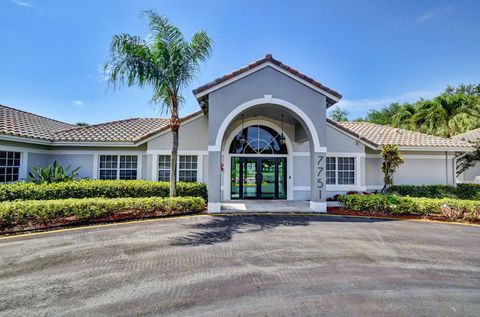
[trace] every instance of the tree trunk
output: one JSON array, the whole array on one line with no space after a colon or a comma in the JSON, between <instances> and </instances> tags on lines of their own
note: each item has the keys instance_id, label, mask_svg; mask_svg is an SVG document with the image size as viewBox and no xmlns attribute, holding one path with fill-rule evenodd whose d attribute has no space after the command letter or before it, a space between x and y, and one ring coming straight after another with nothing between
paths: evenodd
<instances>
[{"instance_id":1,"label":"tree trunk","mask_svg":"<svg viewBox=\"0 0 480 317\"><path fill-rule=\"evenodd\" d=\"M178 115L177 102L176 98L172 98L172 109L171 114L170 125L172 133L172 145L170 167L170 197L176 197L177 195L176 187L177 177L177 164L179 136L179 131L180 121Z\"/></svg>"}]
</instances>

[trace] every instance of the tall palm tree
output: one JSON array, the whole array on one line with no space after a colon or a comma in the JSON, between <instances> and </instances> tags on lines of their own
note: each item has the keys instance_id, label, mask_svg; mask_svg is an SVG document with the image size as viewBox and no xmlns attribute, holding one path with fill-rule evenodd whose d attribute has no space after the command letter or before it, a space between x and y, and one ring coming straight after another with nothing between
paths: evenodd
<instances>
[{"instance_id":1,"label":"tall palm tree","mask_svg":"<svg viewBox=\"0 0 480 317\"><path fill-rule=\"evenodd\" d=\"M170 196L176 196L176 179L179 129L180 125L179 114L179 108L184 100L182 92L194 77L199 67L200 63L205 61L211 54L213 42L204 30L199 31L194 34L189 42L184 37L181 31L166 18L153 11L143 11L142 16L148 17L150 36L146 39L128 34L114 35L111 44L111 55L104 67L104 71L108 76L109 82L113 87L122 86L130 86L149 87L153 89L153 95L151 100L155 105L159 105L162 112L170 114L170 126L172 133L172 143L170 173Z\"/></svg>"}]
</instances>

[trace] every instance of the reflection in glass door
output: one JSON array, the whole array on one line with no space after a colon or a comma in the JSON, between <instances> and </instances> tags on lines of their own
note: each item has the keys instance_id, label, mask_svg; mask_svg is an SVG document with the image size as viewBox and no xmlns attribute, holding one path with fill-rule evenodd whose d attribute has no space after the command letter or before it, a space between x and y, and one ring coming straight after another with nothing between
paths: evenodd
<instances>
[{"instance_id":1,"label":"reflection in glass door","mask_svg":"<svg viewBox=\"0 0 480 317\"><path fill-rule=\"evenodd\" d=\"M286 182L286 158L282 157L268 158L232 157L231 162L231 199L287 199Z\"/></svg>"},{"instance_id":2,"label":"reflection in glass door","mask_svg":"<svg viewBox=\"0 0 480 317\"><path fill-rule=\"evenodd\" d=\"M276 171L276 159L261 159L261 167L259 180L261 189L260 192L260 198L265 199L275 199Z\"/></svg>"},{"instance_id":3,"label":"reflection in glass door","mask_svg":"<svg viewBox=\"0 0 480 317\"><path fill-rule=\"evenodd\" d=\"M259 176L257 172L257 159L247 158L243 160L243 188L243 198L246 199L253 198L257 198L257 179Z\"/></svg>"}]
</instances>

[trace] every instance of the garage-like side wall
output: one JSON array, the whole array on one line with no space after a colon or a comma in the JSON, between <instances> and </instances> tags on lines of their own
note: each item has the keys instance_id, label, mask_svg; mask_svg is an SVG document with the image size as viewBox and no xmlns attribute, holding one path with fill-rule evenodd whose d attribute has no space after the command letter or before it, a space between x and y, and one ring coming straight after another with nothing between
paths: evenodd
<instances>
[{"instance_id":1,"label":"garage-like side wall","mask_svg":"<svg viewBox=\"0 0 480 317\"><path fill-rule=\"evenodd\" d=\"M405 162L398 169L394 176L394 184L411 184L416 185L431 184L456 185L455 168L455 164L454 153L426 151L400 151ZM366 184L367 190L377 190L383 188L383 174L381 170L382 159L379 151L368 150L366 160Z\"/></svg>"}]
</instances>

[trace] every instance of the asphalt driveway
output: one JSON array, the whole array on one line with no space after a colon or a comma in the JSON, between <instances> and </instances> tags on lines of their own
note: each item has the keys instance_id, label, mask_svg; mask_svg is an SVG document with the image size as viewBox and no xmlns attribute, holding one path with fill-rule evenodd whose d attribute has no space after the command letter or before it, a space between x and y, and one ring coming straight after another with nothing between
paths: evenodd
<instances>
[{"instance_id":1,"label":"asphalt driveway","mask_svg":"<svg viewBox=\"0 0 480 317\"><path fill-rule=\"evenodd\" d=\"M122 225L0 240L0 316L47 315L103 315L130 316L134 315L227 316L356 315L477 316L480 311L480 227L449 224L339 217L335 216L201 216Z\"/></svg>"}]
</instances>

